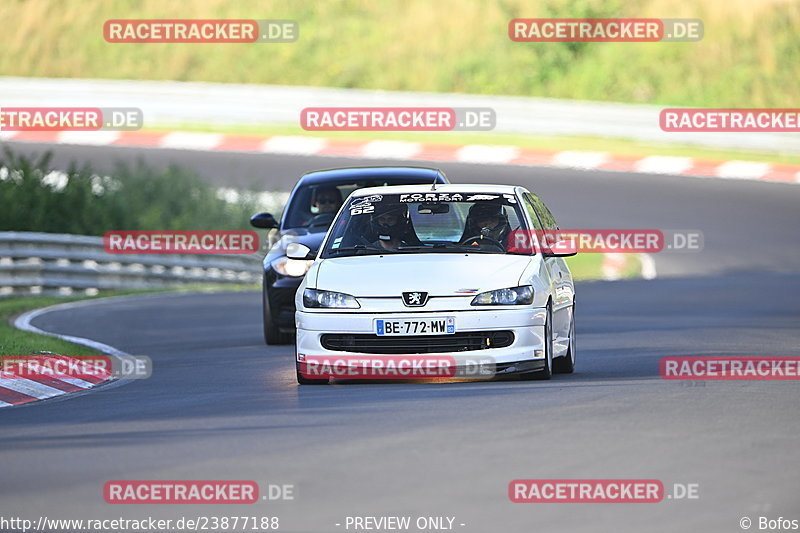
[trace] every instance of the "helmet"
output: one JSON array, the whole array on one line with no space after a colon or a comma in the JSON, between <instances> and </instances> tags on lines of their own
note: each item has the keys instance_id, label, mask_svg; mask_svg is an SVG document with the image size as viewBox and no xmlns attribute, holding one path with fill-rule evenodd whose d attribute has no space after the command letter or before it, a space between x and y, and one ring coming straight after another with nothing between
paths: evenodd
<instances>
[{"instance_id":1,"label":"helmet","mask_svg":"<svg viewBox=\"0 0 800 533\"><path fill-rule=\"evenodd\" d=\"M407 204L375 203L375 210L371 215L369 227L370 227L370 232L380 240L386 240L403 239L409 232L409 219L408 208Z\"/></svg>"},{"instance_id":2,"label":"helmet","mask_svg":"<svg viewBox=\"0 0 800 533\"><path fill-rule=\"evenodd\" d=\"M508 218L501 203L493 202L479 202L472 205L469 210L465 230L465 238L482 235L498 241L501 241L505 236L509 228ZM498 218L498 224L492 228L479 226L479 222L488 218Z\"/></svg>"}]
</instances>

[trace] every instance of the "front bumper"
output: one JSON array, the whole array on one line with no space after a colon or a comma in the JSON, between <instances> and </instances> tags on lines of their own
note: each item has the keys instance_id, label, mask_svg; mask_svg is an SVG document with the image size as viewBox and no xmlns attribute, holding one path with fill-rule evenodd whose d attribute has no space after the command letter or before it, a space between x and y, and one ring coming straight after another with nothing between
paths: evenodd
<instances>
[{"instance_id":1,"label":"front bumper","mask_svg":"<svg viewBox=\"0 0 800 533\"><path fill-rule=\"evenodd\" d=\"M302 277L296 277L282 276L278 274L270 268L265 273L264 280L266 285L265 294L269 301L273 321L279 328L287 330L293 330L295 326L295 295L304 278Z\"/></svg>"},{"instance_id":2,"label":"front bumper","mask_svg":"<svg viewBox=\"0 0 800 533\"><path fill-rule=\"evenodd\" d=\"M431 354L454 357L457 361L467 358L491 358L500 374L505 368L512 368L509 372L541 369L544 362L544 328L546 313L544 308L521 307L523 308L422 312L371 313L324 310L319 312L297 311L295 315L297 330L297 355L299 360L307 356L371 355L363 352L334 351L326 349L321 341L324 334L375 334L374 320L378 318L387 319L419 318L423 316L446 316L455 318L456 332L483 331L513 331L514 339L510 345L500 348L488 348L468 351L458 350ZM406 355L424 354L411 348ZM381 354L371 354L377 357L385 357Z\"/></svg>"}]
</instances>

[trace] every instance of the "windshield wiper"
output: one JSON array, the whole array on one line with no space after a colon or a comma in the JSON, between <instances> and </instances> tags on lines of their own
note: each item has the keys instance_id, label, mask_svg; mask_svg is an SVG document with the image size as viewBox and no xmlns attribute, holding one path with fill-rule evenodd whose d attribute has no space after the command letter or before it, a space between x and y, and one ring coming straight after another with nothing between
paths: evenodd
<instances>
[{"instance_id":1,"label":"windshield wiper","mask_svg":"<svg viewBox=\"0 0 800 533\"><path fill-rule=\"evenodd\" d=\"M397 248L398 251L412 251L441 250L445 250L462 251L459 245L451 243L434 243L429 245L402 245Z\"/></svg>"},{"instance_id":2,"label":"windshield wiper","mask_svg":"<svg viewBox=\"0 0 800 533\"><path fill-rule=\"evenodd\" d=\"M357 244L352 246L346 247L334 248L327 250L327 253L333 253L348 252L371 251L375 251L386 252L387 250L377 247L369 246L362 244Z\"/></svg>"}]
</instances>

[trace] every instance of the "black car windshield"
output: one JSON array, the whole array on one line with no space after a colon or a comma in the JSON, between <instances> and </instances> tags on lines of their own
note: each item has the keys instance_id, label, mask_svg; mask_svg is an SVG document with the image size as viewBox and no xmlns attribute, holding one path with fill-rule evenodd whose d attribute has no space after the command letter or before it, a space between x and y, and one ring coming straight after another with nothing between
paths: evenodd
<instances>
[{"instance_id":1,"label":"black car windshield","mask_svg":"<svg viewBox=\"0 0 800 533\"><path fill-rule=\"evenodd\" d=\"M354 191L361 188L416 183L406 177L384 176L386 177L363 179L344 178L339 181L329 181L300 187L292 195L281 230L295 229L312 233L326 232L344 200Z\"/></svg>"},{"instance_id":2,"label":"black car windshield","mask_svg":"<svg viewBox=\"0 0 800 533\"><path fill-rule=\"evenodd\" d=\"M322 257L327 258L369 254L404 253L455 253L531 254L530 250L515 246L515 236L528 229L516 196L508 193L440 192L402 194L374 194L352 198L331 228Z\"/></svg>"}]
</instances>

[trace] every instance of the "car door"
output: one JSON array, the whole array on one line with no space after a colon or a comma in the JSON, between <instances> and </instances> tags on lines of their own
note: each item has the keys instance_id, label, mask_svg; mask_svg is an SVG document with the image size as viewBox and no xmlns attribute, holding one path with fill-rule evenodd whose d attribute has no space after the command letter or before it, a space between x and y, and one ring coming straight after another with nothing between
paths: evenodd
<instances>
[{"instance_id":1,"label":"car door","mask_svg":"<svg viewBox=\"0 0 800 533\"><path fill-rule=\"evenodd\" d=\"M554 356L558 357L566 353L569 337L570 327L572 319L572 303L574 295L574 288L572 278L564 258L560 257L547 257L542 260L550 277L552 293ZM524 198L526 206L532 218L536 217L538 224L544 231L553 232L559 229L554 217L539 197L526 191Z\"/></svg>"}]
</instances>

